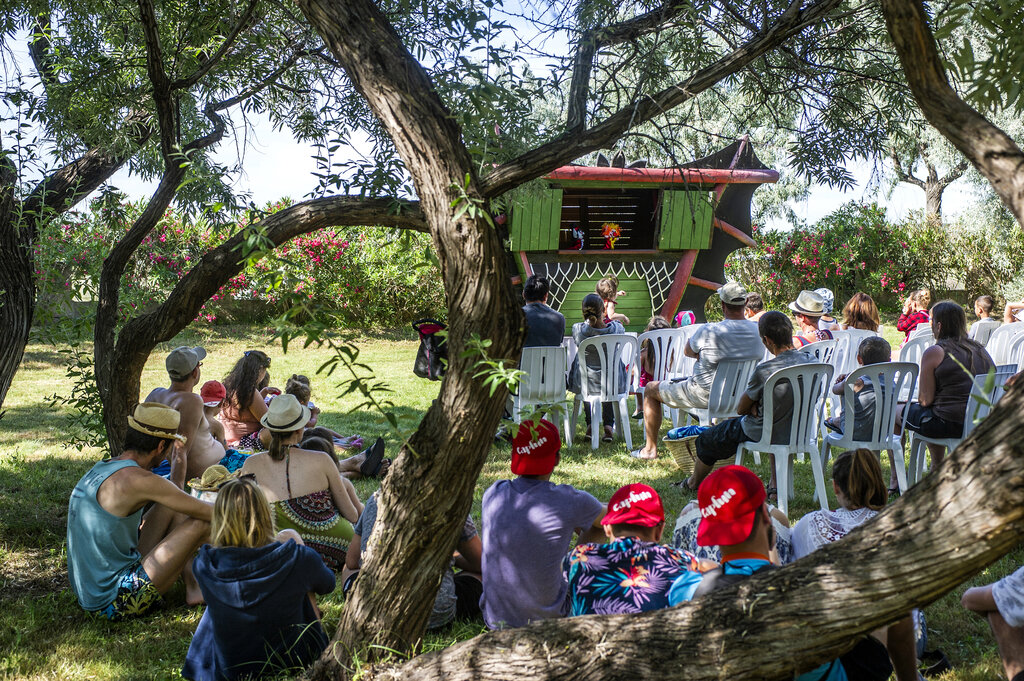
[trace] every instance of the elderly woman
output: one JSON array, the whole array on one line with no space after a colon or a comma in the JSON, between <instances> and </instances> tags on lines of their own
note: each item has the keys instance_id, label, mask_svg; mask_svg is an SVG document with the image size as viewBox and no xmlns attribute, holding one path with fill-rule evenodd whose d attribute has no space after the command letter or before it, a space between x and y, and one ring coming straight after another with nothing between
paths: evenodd
<instances>
[{"instance_id":1,"label":"elderly woman","mask_svg":"<svg viewBox=\"0 0 1024 681\"><path fill-rule=\"evenodd\" d=\"M280 395L273 400L261 423L272 434L268 451L250 456L241 470L241 477L253 476L268 498L278 529L294 529L306 544L318 552L329 567L336 571L343 568L348 547L353 535L353 525L358 519L363 507L351 482L343 478L331 457L322 451L305 450L298 446L310 417L310 410L291 395Z\"/></svg>"},{"instance_id":2,"label":"elderly woman","mask_svg":"<svg viewBox=\"0 0 1024 681\"><path fill-rule=\"evenodd\" d=\"M226 443L230 447L238 447L241 439L258 431L260 426L260 420L267 412L263 391L258 387L265 378L271 364L271 358L260 350L247 350L237 362L229 374L223 381L226 392L221 408L220 417L224 427Z\"/></svg>"}]
</instances>

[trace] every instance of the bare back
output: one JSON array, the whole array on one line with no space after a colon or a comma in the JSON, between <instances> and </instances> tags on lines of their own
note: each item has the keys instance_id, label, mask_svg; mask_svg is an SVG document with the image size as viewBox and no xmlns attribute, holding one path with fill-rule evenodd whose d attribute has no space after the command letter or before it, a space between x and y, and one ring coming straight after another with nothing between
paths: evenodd
<instances>
[{"instance_id":1,"label":"bare back","mask_svg":"<svg viewBox=\"0 0 1024 681\"><path fill-rule=\"evenodd\" d=\"M199 395L188 390L177 390L173 388L156 388L147 396L146 401L157 402L174 408L182 415L178 432L187 438L185 445L187 466L185 480L200 476L209 466L219 463L226 453L224 447L212 434L204 409L202 399Z\"/></svg>"},{"instance_id":2,"label":"bare back","mask_svg":"<svg viewBox=\"0 0 1024 681\"><path fill-rule=\"evenodd\" d=\"M276 461L267 453L255 454L247 458L241 471L242 475L253 474L270 503L305 496L314 492L328 490L340 514L353 523L358 518L360 509L356 508L346 491L346 483L351 486L349 482L342 479L336 464L326 453L301 449L292 446L282 461Z\"/></svg>"}]
</instances>

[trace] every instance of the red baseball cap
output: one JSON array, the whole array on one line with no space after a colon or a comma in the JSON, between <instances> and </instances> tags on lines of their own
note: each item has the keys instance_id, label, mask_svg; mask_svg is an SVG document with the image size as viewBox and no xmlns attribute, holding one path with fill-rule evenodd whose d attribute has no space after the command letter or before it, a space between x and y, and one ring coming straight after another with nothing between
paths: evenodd
<instances>
[{"instance_id":1,"label":"red baseball cap","mask_svg":"<svg viewBox=\"0 0 1024 681\"><path fill-rule=\"evenodd\" d=\"M523 421L512 443L511 466L512 473L518 475L548 475L553 471L559 460L559 452L562 444L559 432L556 426L550 422L543 419L537 422Z\"/></svg>"},{"instance_id":2,"label":"red baseball cap","mask_svg":"<svg viewBox=\"0 0 1024 681\"><path fill-rule=\"evenodd\" d=\"M608 511L601 521L601 525L614 525L623 524L653 527L664 521L664 509L658 493L648 485L642 484L630 484L622 487L613 494L608 504Z\"/></svg>"},{"instance_id":3,"label":"red baseball cap","mask_svg":"<svg viewBox=\"0 0 1024 681\"><path fill-rule=\"evenodd\" d=\"M226 387L219 381L215 380L211 380L204 383L200 390L200 394L205 406L213 407L218 405L226 398Z\"/></svg>"},{"instance_id":4,"label":"red baseball cap","mask_svg":"<svg viewBox=\"0 0 1024 681\"><path fill-rule=\"evenodd\" d=\"M730 465L715 471L702 482L698 491L698 500L701 516L696 543L701 546L730 545L741 543L750 536L756 514L763 505L767 496L764 484L758 476L744 466Z\"/></svg>"}]
</instances>

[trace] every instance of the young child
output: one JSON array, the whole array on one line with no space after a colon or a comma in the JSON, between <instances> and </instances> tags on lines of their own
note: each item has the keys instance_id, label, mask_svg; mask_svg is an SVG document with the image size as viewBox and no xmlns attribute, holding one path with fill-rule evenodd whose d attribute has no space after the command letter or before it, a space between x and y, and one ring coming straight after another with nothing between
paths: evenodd
<instances>
[{"instance_id":1,"label":"young child","mask_svg":"<svg viewBox=\"0 0 1024 681\"><path fill-rule=\"evenodd\" d=\"M930 292L926 289L921 289L911 293L904 303L903 311L898 320L897 325L897 330L905 332L907 340L919 324L930 322L928 310L930 306Z\"/></svg>"},{"instance_id":2,"label":"young child","mask_svg":"<svg viewBox=\"0 0 1024 681\"><path fill-rule=\"evenodd\" d=\"M286 383L285 394L290 394L295 396L300 404L307 406L311 412L311 417L306 429L315 428L320 410L311 400L311 388L310 379L304 375L293 374Z\"/></svg>"},{"instance_id":3,"label":"young child","mask_svg":"<svg viewBox=\"0 0 1024 681\"><path fill-rule=\"evenodd\" d=\"M992 333L1000 324L999 320L992 317L991 313L994 307L994 299L988 295L982 295L977 298L974 304L974 311L979 320L971 326L969 337L983 345L986 345Z\"/></svg>"},{"instance_id":4,"label":"young child","mask_svg":"<svg viewBox=\"0 0 1024 681\"><path fill-rule=\"evenodd\" d=\"M653 374L655 358L655 351L653 345L649 341L645 341L640 348L640 370L637 384L640 389L636 394L637 408L630 418L640 420L643 416L643 390L649 381L653 380ZM673 328L666 318L654 314L650 319L643 333L656 330Z\"/></svg>"},{"instance_id":5,"label":"young child","mask_svg":"<svg viewBox=\"0 0 1024 681\"><path fill-rule=\"evenodd\" d=\"M204 383L199 393L204 404L204 412L208 422L211 435L226 448L224 427L218 418L221 406L226 396L226 389L220 381L212 380Z\"/></svg>"},{"instance_id":6,"label":"young child","mask_svg":"<svg viewBox=\"0 0 1024 681\"><path fill-rule=\"evenodd\" d=\"M604 320L606 324L612 321L620 322L623 326L629 324L630 320L626 315L615 312L616 302L618 297L626 294L626 291L618 291L618 279L612 274L601 279L596 286L596 292L604 302Z\"/></svg>"},{"instance_id":7,"label":"young child","mask_svg":"<svg viewBox=\"0 0 1024 681\"><path fill-rule=\"evenodd\" d=\"M582 300L582 315L585 320L572 325L572 336L577 346L585 339L595 336L609 334L624 334L623 324L616 320L606 321L603 316L604 302L598 294L589 294ZM588 369L588 393L598 393L601 389L600 364L596 349L591 348L591 353L586 359ZM577 353L570 368L568 389L572 392L579 394L583 393L582 374L580 367L581 353ZM611 402L607 402L602 405L601 420L604 424L604 434L602 438L603 442L611 442L613 438L614 409ZM619 367L618 385L627 386L625 365L620 362ZM591 416L588 403L584 411L589 429L591 423ZM600 427L595 423L594 428Z\"/></svg>"}]
</instances>

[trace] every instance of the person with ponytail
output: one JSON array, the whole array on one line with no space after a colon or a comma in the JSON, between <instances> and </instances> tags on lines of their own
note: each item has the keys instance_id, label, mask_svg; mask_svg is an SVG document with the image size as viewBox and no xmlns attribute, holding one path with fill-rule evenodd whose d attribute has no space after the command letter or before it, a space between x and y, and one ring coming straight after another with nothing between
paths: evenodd
<instances>
[{"instance_id":1,"label":"person with ponytail","mask_svg":"<svg viewBox=\"0 0 1024 681\"><path fill-rule=\"evenodd\" d=\"M799 559L832 542L840 540L850 532L875 516L884 506L888 497L886 485L877 454L867 449L843 451L835 460L832 469L833 487L839 507L836 511L820 510L806 514L796 524L792 533L794 558ZM884 629L873 632L842 658L844 667L857 669L857 673L849 678L886 680L894 670L898 681L914 681L918 679L916 649L913 619L910 615Z\"/></svg>"},{"instance_id":2,"label":"person with ponytail","mask_svg":"<svg viewBox=\"0 0 1024 681\"><path fill-rule=\"evenodd\" d=\"M209 544L203 545L194 561L193 571L207 605L190 645L182 671L182 677L196 681L220 681L226 679L261 678L302 669L314 662L326 647L328 640L321 625L314 594L330 594L335 588L335 577L316 552L304 545L296 531L284 530L276 534L268 501L258 485L247 477L229 481L220 488L213 509Z\"/></svg>"},{"instance_id":3,"label":"person with ponytail","mask_svg":"<svg viewBox=\"0 0 1024 681\"><path fill-rule=\"evenodd\" d=\"M282 394L272 401L260 424L270 433L269 451L250 456L241 470L242 475L252 474L268 498L278 529L295 529L307 545L319 553L329 567L336 571L343 569L347 549L353 535L353 525L358 519L363 507L351 482L341 476L333 459L323 451L304 450L298 446L310 417L310 409L298 402L294 395Z\"/></svg>"},{"instance_id":4,"label":"person with ponytail","mask_svg":"<svg viewBox=\"0 0 1024 681\"><path fill-rule=\"evenodd\" d=\"M260 350L246 350L222 382L227 393L222 403L220 415L228 446L237 448L241 439L259 430L260 419L265 415L267 408L264 398L269 388L260 386L267 377L271 362L271 358Z\"/></svg>"},{"instance_id":5,"label":"person with ponytail","mask_svg":"<svg viewBox=\"0 0 1024 681\"><path fill-rule=\"evenodd\" d=\"M601 335L625 333L624 326L616 320L605 321L605 303L599 294L593 293L586 295L582 302L582 315L584 320L573 325L572 336L577 346L585 339ZM597 393L601 390L600 360L595 349L586 358L588 369L588 392ZM602 419L604 426L602 441L611 442L613 438L614 409L611 403L603 403L602 408ZM582 394L582 375L579 364L580 357L578 352L569 371L569 391ZM625 365L620 363L620 373L619 380L621 385L626 386L626 374ZM589 431L591 420L589 405L585 406L585 416ZM628 428L628 424L623 425Z\"/></svg>"}]
</instances>

